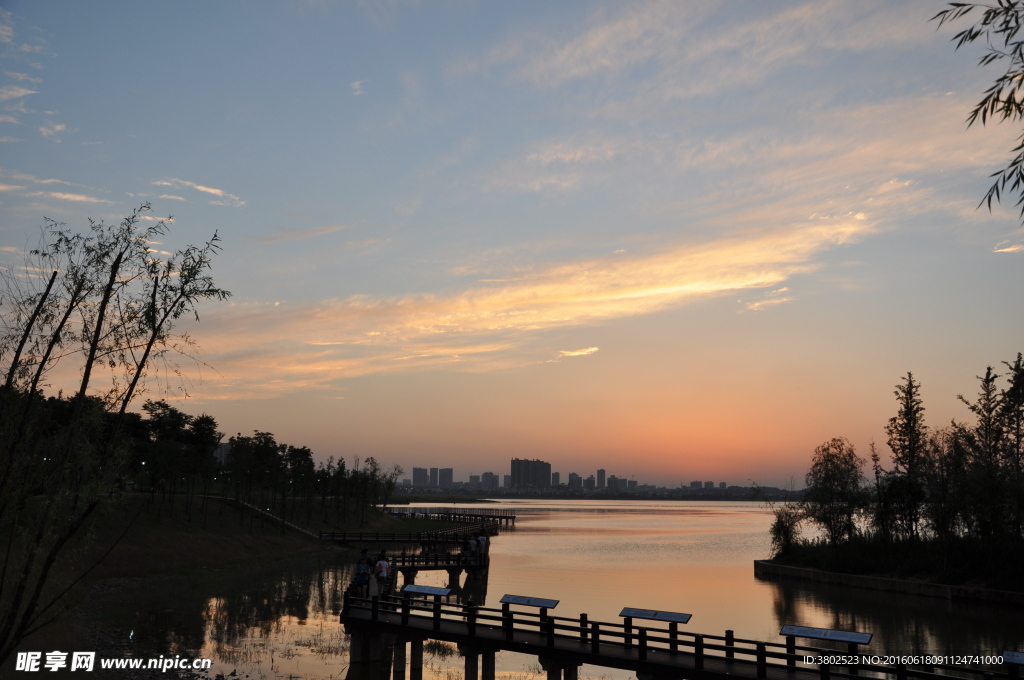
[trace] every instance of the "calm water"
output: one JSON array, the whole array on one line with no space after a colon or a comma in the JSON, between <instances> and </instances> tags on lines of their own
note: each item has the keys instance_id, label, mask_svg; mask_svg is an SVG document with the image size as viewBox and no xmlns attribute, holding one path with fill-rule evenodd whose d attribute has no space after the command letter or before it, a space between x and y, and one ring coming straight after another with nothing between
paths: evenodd
<instances>
[{"instance_id":1,"label":"calm water","mask_svg":"<svg viewBox=\"0 0 1024 680\"><path fill-rule=\"evenodd\" d=\"M778 632L782 625L793 624L873 632L872 652L998 653L1005 649L1024 649L1024 618L1014 609L787 581L764 582L754 579L752 561L768 556L770 515L753 503L667 502L508 501L485 506L517 509L517 529L493 538L487 583L474 585L474 599L494 608L504 593L560 599L553 614L574 617L585 611L592 619L615 621L623 606L692 613L687 630L720 635L729 628L739 637L781 642ZM347 670L347 638L338 622L341 592L352 573L352 555L345 553L316 565L304 565L284 572L255 570L210 584L172 583L158 592L128 594L124 626L113 635L130 635L133 653L179 653L214 658L214 672L259 678L343 678ZM501 652L497 660L498 673L509 680L526 680L541 673L533 657ZM461 658L427 655L426 677L442 678L461 677ZM584 667L581 672L589 677L630 678L629 672ZM446 572L420 572L417 584L446 585Z\"/></svg>"}]
</instances>

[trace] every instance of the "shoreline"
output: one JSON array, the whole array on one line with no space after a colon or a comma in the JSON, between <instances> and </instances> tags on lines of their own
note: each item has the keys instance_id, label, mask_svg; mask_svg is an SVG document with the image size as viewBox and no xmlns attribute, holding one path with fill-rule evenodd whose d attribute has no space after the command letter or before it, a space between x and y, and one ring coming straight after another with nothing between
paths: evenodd
<instances>
[{"instance_id":1,"label":"shoreline","mask_svg":"<svg viewBox=\"0 0 1024 680\"><path fill-rule=\"evenodd\" d=\"M953 599L981 601L999 604L1024 605L1024 593L998 590L980 587L947 585L938 583L834 572L811 568L776 564L769 560L754 560L754 575L756 579L768 581L778 577L861 588L902 593L949 600Z\"/></svg>"}]
</instances>

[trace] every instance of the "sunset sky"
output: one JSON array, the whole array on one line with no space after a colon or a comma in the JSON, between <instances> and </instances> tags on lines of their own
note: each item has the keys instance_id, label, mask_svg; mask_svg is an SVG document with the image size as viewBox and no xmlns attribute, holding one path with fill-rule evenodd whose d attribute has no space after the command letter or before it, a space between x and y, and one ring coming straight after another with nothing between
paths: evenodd
<instances>
[{"instance_id":1,"label":"sunset sky","mask_svg":"<svg viewBox=\"0 0 1024 680\"><path fill-rule=\"evenodd\" d=\"M185 363L191 397L172 402L187 413L210 412L228 435L270 430L280 441L312 447L317 458L373 456L387 465L454 467L457 480L485 471L508 473L511 456L548 459L561 475L610 473L669 486L696 479L773 485L802 480L812 450L825 439L845 435L865 457L872 439L888 457L883 425L895 413L894 385L910 370L922 382L927 421L936 428L969 415L956 396L977 394L977 375L1024 350L1024 240L1013 205L976 211L992 172L1005 165L1021 129L1008 125L966 129L965 118L998 70L977 68L978 49L953 50L953 32L928 21L943 5L933 0L897 2L524 2L420 1L22 2L0 1L0 254L13 263L47 216L84 229L88 217L117 221L144 201L174 220L168 251L219 233L225 245L213 271L233 299L204 306L193 332L208 368Z\"/></svg>"}]
</instances>

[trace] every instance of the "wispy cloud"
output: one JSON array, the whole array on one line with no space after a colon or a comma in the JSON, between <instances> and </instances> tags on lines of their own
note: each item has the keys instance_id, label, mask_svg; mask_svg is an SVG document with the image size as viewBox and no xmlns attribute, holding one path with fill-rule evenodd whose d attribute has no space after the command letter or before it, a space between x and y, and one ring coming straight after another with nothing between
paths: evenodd
<instances>
[{"instance_id":1,"label":"wispy cloud","mask_svg":"<svg viewBox=\"0 0 1024 680\"><path fill-rule=\"evenodd\" d=\"M8 86L0 87L0 102L4 102L30 95L38 92L19 86L10 85Z\"/></svg>"},{"instance_id":2,"label":"wispy cloud","mask_svg":"<svg viewBox=\"0 0 1024 680\"><path fill-rule=\"evenodd\" d=\"M559 352L559 357L572 357L589 355L599 351L599 347L590 347L588 348L573 350L564 350Z\"/></svg>"},{"instance_id":3,"label":"wispy cloud","mask_svg":"<svg viewBox=\"0 0 1024 680\"><path fill-rule=\"evenodd\" d=\"M167 200L186 201L186 199L180 196L167 194L161 194L158 198Z\"/></svg>"},{"instance_id":4,"label":"wispy cloud","mask_svg":"<svg viewBox=\"0 0 1024 680\"><path fill-rule=\"evenodd\" d=\"M28 82L36 84L43 82L41 78L18 72L5 71L5 75L19 82Z\"/></svg>"},{"instance_id":5,"label":"wispy cloud","mask_svg":"<svg viewBox=\"0 0 1024 680\"><path fill-rule=\"evenodd\" d=\"M17 181L30 182L37 184L47 185L52 184L59 184L71 186L76 186L70 182L53 178L40 178L31 174L8 170L0 169L0 176L6 177Z\"/></svg>"},{"instance_id":6,"label":"wispy cloud","mask_svg":"<svg viewBox=\"0 0 1024 680\"><path fill-rule=\"evenodd\" d=\"M1005 241L996 246L993 250L994 253L1009 253L1024 252L1024 244L1011 244Z\"/></svg>"},{"instance_id":7,"label":"wispy cloud","mask_svg":"<svg viewBox=\"0 0 1024 680\"><path fill-rule=\"evenodd\" d=\"M20 122L12 116L6 115L0 115L0 123L14 123L16 124Z\"/></svg>"},{"instance_id":8,"label":"wispy cloud","mask_svg":"<svg viewBox=\"0 0 1024 680\"><path fill-rule=\"evenodd\" d=\"M32 192L25 195L31 197L45 197L68 201L77 202L101 204L112 204L113 201L92 197L87 195L79 194L55 192Z\"/></svg>"},{"instance_id":9,"label":"wispy cloud","mask_svg":"<svg viewBox=\"0 0 1024 680\"><path fill-rule=\"evenodd\" d=\"M60 133L66 131L66 125L62 123L50 123L39 128L39 132L45 137L54 137Z\"/></svg>"},{"instance_id":10,"label":"wispy cloud","mask_svg":"<svg viewBox=\"0 0 1024 680\"><path fill-rule=\"evenodd\" d=\"M239 197L224 190L202 185L189 181L173 178L169 179L154 181L152 184L156 186L164 186L178 188L190 188L200 192L215 196L220 200L215 200L209 201L210 204L234 207L242 207L247 203L239 198Z\"/></svg>"},{"instance_id":11,"label":"wispy cloud","mask_svg":"<svg viewBox=\"0 0 1024 680\"><path fill-rule=\"evenodd\" d=\"M354 96L360 96L364 94L364 89L363 85L368 81L364 80L360 80L351 83L351 91Z\"/></svg>"},{"instance_id":12,"label":"wispy cloud","mask_svg":"<svg viewBox=\"0 0 1024 680\"><path fill-rule=\"evenodd\" d=\"M267 244L300 240L337 232L347 228L347 225L331 225L329 226L301 229L286 227L279 229L277 234L261 238L255 239L257 242Z\"/></svg>"},{"instance_id":13,"label":"wispy cloud","mask_svg":"<svg viewBox=\"0 0 1024 680\"><path fill-rule=\"evenodd\" d=\"M476 283L457 292L417 294L386 298L358 296L306 305L232 305L203 320L204 352L232 384L248 384L250 371L274 392L330 384L340 379L373 372L420 369L443 366L472 371L500 369L543 359L523 357L525 339L548 329L584 326L649 314L703 297L734 291L780 288L791 276L817 270L819 253L858 241L875 230L870 220L848 219L793 224L771 233L681 245L667 251L644 255L618 255L529 268L513 279L495 279L493 283ZM598 350L586 348L558 356L582 356Z\"/></svg>"}]
</instances>

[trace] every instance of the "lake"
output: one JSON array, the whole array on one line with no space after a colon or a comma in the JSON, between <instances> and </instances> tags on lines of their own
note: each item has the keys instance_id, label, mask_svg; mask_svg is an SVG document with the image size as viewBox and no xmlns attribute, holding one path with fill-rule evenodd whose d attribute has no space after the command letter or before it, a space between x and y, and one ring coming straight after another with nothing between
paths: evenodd
<instances>
[{"instance_id":1,"label":"lake","mask_svg":"<svg viewBox=\"0 0 1024 680\"><path fill-rule=\"evenodd\" d=\"M504 593L559 599L553 614L575 618L583 611L592 619L616 621L623 606L691 613L687 631L718 635L731 628L738 637L780 642L779 629L788 624L872 632L871 653L997 654L1008 649L1024 649L1024 617L1012 608L784 580L763 582L754 578L752 560L768 557L770 515L760 504L742 502L542 501L509 500L480 507L516 509L516 529L493 537L487 581L476 586L475 600L493 608ZM213 672L258 678L344 678L348 663L348 640L338 620L342 591L351 577L356 549L321 558L316 563L214 576L207 582L171 580L164 589L130 588L113 597L111 606L125 609L124 624L110 635L129 635L132 654L179 654L213 658ZM497 674L510 680L524 680L541 675L536 658L507 652L497 655ZM438 645L426 658L425 677L449 680L462 675L462 660ZM584 666L581 676L630 679L632 673ZM447 572L422 572L416 578L419 585L446 585Z\"/></svg>"}]
</instances>

